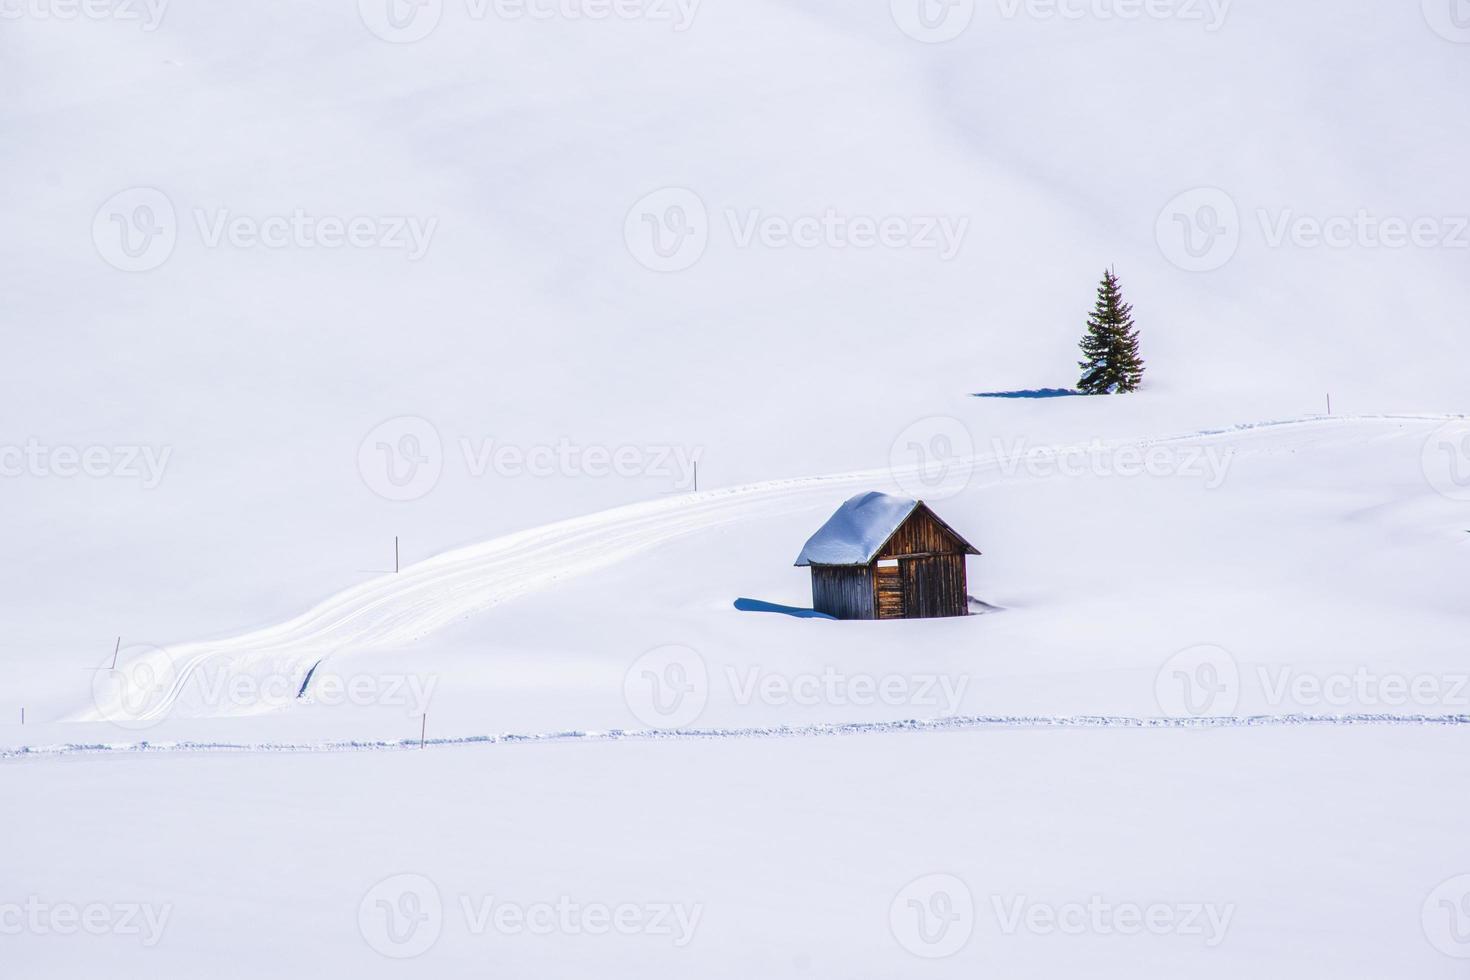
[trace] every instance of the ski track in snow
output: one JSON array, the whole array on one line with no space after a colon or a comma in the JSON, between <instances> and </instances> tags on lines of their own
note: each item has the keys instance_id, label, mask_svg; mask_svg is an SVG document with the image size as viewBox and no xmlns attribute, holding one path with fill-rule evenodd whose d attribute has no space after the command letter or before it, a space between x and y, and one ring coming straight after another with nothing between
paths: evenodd
<instances>
[{"instance_id":1,"label":"ski track in snow","mask_svg":"<svg viewBox=\"0 0 1470 980\"><path fill-rule=\"evenodd\" d=\"M956 716L922 720L841 723L742 728L569 731L534 734L511 733L398 740L353 740L289 743L240 743L187 741L119 743L71 743L0 750L0 760L51 758L90 754L181 753L323 753L412 750L431 747L533 743L698 740L778 739L1001 729L1137 729L1205 730L1296 727L1457 727L1470 725L1470 715L1376 714L1321 715L1287 714L1283 715L1176 717L1085 716Z\"/></svg>"},{"instance_id":2,"label":"ski track in snow","mask_svg":"<svg viewBox=\"0 0 1470 980\"><path fill-rule=\"evenodd\" d=\"M514 533L439 555L341 592L294 619L236 637L155 648L129 663L129 670L146 658L163 692L141 711L127 710L124 716L144 722L191 713L183 695L200 670L218 671L213 681L256 673L288 674L302 684L313 665L332 654L403 644L506 601L564 580L597 571L676 538L756 516L797 511L844 492L893 483L896 478L919 475L919 466L764 482L629 505ZM1152 446L1219 439L1268 429L1377 423L1440 423L1465 416L1448 415L1315 416L1237 425L1172 436L1026 448L1030 451L1068 452L1093 447ZM986 486L976 479L985 474L1019 479L1025 469L1004 473L1012 458L994 452L950 461L951 471L933 487ZM72 721L98 721L118 716L119 705L94 704L73 716ZM203 717L280 710L267 704L205 711Z\"/></svg>"}]
</instances>

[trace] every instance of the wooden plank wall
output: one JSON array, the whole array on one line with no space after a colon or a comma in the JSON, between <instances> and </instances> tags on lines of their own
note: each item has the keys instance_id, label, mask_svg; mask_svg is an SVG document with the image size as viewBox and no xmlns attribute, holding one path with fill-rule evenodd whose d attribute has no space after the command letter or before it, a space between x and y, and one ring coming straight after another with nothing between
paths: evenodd
<instances>
[{"instance_id":1,"label":"wooden plank wall","mask_svg":"<svg viewBox=\"0 0 1470 980\"><path fill-rule=\"evenodd\" d=\"M965 555L939 555L931 557L900 559L900 569L903 586L903 610L906 618L925 618L963 616L968 614Z\"/></svg>"},{"instance_id":2,"label":"wooden plank wall","mask_svg":"<svg viewBox=\"0 0 1470 980\"><path fill-rule=\"evenodd\" d=\"M840 619L876 619L873 568L861 566L812 566L813 609Z\"/></svg>"}]
</instances>

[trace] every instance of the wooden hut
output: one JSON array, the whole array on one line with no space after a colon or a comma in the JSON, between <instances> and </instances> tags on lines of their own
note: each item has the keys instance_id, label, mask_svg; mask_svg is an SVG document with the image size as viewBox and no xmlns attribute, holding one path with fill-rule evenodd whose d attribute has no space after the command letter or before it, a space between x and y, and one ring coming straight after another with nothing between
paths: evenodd
<instances>
[{"instance_id":1,"label":"wooden hut","mask_svg":"<svg viewBox=\"0 0 1470 980\"><path fill-rule=\"evenodd\" d=\"M808 541L794 564L811 568L814 610L842 619L891 619L963 616L968 614L966 556L981 554L921 501L869 491L848 499Z\"/></svg>"}]
</instances>

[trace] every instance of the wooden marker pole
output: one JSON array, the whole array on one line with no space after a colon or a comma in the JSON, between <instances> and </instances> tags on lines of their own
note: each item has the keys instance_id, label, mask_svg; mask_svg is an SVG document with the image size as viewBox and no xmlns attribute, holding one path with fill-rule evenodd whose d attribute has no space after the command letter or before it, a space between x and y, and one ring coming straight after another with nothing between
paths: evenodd
<instances>
[{"instance_id":1,"label":"wooden marker pole","mask_svg":"<svg viewBox=\"0 0 1470 980\"><path fill-rule=\"evenodd\" d=\"M698 467L697 460L693 462L693 492L698 493Z\"/></svg>"},{"instance_id":2,"label":"wooden marker pole","mask_svg":"<svg viewBox=\"0 0 1470 980\"><path fill-rule=\"evenodd\" d=\"M1327 405L1327 414L1330 416L1332 413L1331 400L1331 396L1329 392L1326 397Z\"/></svg>"},{"instance_id":3,"label":"wooden marker pole","mask_svg":"<svg viewBox=\"0 0 1470 980\"><path fill-rule=\"evenodd\" d=\"M110 670L115 670L120 649L120 636L118 636L116 640L114 654L111 665Z\"/></svg>"},{"instance_id":4,"label":"wooden marker pole","mask_svg":"<svg viewBox=\"0 0 1470 980\"><path fill-rule=\"evenodd\" d=\"M400 568L399 553L399 537L395 535L395 574L399 572Z\"/></svg>"},{"instance_id":5,"label":"wooden marker pole","mask_svg":"<svg viewBox=\"0 0 1470 980\"><path fill-rule=\"evenodd\" d=\"M423 750L426 742L426 725L427 715L425 712L422 716L421 725L421 740L420 749Z\"/></svg>"}]
</instances>

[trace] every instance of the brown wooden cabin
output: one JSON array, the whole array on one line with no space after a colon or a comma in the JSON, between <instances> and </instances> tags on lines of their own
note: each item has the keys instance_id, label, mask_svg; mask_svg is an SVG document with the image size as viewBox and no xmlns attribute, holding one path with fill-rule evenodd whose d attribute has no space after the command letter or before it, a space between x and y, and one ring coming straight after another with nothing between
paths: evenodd
<instances>
[{"instance_id":1,"label":"brown wooden cabin","mask_svg":"<svg viewBox=\"0 0 1470 980\"><path fill-rule=\"evenodd\" d=\"M811 567L814 610L841 619L902 619L968 616L966 556L981 554L921 501L870 491L847 500L809 540L796 561L797 567Z\"/></svg>"}]
</instances>

